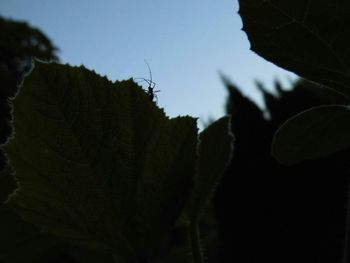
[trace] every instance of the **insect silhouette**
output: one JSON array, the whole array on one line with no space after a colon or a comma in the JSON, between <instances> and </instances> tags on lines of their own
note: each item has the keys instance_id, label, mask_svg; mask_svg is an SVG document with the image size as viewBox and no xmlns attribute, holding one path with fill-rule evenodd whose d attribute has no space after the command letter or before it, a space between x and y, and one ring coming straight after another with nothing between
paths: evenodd
<instances>
[{"instance_id":1,"label":"insect silhouette","mask_svg":"<svg viewBox=\"0 0 350 263\"><path fill-rule=\"evenodd\" d=\"M152 73L149 65L147 61L145 59L145 62L148 68L149 72L150 79L142 78L134 78L134 80L137 80L144 81L148 84L147 93L151 101L155 101L153 100L156 99L156 104L158 104L158 98L156 94L157 93L161 91L159 90L155 90L156 83L153 81L152 77Z\"/></svg>"}]
</instances>

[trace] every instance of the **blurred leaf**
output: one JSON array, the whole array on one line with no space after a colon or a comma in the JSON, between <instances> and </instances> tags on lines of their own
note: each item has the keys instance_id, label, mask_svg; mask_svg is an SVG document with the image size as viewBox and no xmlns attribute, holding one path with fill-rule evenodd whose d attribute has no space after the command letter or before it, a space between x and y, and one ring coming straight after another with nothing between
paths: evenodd
<instances>
[{"instance_id":1,"label":"blurred leaf","mask_svg":"<svg viewBox=\"0 0 350 263\"><path fill-rule=\"evenodd\" d=\"M288 165L295 164L304 160L322 157L350 147L350 111L348 107L339 105L332 105L328 106L318 106L305 111L293 117L283 124L276 133L273 140L272 152L274 156L280 163Z\"/></svg>"},{"instance_id":2,"label":"blurred leaf","mask_svg":"<svg viewBox=\"0 0 350 263\"><path fill-rule=\"evenodd\" d=\"M230 131L230 117L226 116L214 122L200 134L199 139L200 140L198 152L199 152L199 158L197 172L194 181L195 186L189 202L188 213L190 218L195 221L199 218L201 213L207 204L220 180L223 175L228 164L231 159L233 148L233 142L234 138Z\"/></svg>"},{"instance_id":3,"label":"blurred leaf","mask_svg":"<svg viewBox=\"0 0 350 263\"><path fill-rule=\"evenodd\" d=\"M195 168L197 136L196 120L189 117L181 117L169 120L161 110L157 108L144 91L132 81L126 81L113 83L82 67L72 67L65 65L37 63L31 75L27 77L21 90L14 101L14 123L15 135L5 147L11 164L16 169L16 177L19 182L19 188L9 201L9 205L17 210L23 218L39 227L44 231L75 244L80 244L90 247L109 250L120 258L140 256L135 250L147 253L158 245L170 229L182 210L189 191Z\"/></svg>"},{"instance_id":4,"label":"blurred leaf","mask_svg":"<svg viewBox=\"0 0 350 263\"><path fill-rule=\"evenodd\" d=\"M243 30L247 33L251 46L252 50L264 58L288 70L290 70L301 76L333 88L340 92L350 96L350 16L350 2L346 0L326 0L318 1L296 0L239 0L240 6L240 12L243 22Z\"/></svg>"}]
</instances>

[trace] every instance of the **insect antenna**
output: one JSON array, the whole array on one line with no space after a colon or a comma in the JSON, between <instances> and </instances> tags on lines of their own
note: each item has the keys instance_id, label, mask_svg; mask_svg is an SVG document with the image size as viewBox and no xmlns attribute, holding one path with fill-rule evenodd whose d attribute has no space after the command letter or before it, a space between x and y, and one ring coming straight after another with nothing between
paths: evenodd
<instances>
[{"instance_id":1,"label":"insect antenna","mask_svg":"<svg viewBox=\"0 0 350 263\"><path fill-rule=\"evenodd\" d=\"M148 68L150 77L150 82L153 83L154 83L152 79L152 74L149 64L145 58L144 61L146 64Z\"/></svg>"},{"instance_id":2,"label":"insect antenna","mask_svg":"<svg viewBox=\"0 0 350 263\"><path fill-rule=\"evenodd\" d=\"M147 93L151 101L153 101L153 99L156 99L156 105L158 102L158 98L156 94L157 93L161 91L159 90L154 90L156 83L154 82L153 81L151 69L147 61L148 60L144 60L144 61L148 68L149 72L150 79L142 78L133 78L133 80L139 80L139 82L142 82L142 81L147 82L148 86ZM137 82L138 84L138 81L136 81Z\"/></svg>"},{"instance_id":3,"label":"insect antenna","mask_svg":"<svg viewBox=\"0 0 350 263\"><path fill-rule=\"evenodd\" d=\"M155 83L152 81L148 79L139 77L140 78L133 78L133 80L139 80L135 82L137 83L142 82L144 81L145 82L150 86L154 85Z\"/></svg>"}]
</instances>

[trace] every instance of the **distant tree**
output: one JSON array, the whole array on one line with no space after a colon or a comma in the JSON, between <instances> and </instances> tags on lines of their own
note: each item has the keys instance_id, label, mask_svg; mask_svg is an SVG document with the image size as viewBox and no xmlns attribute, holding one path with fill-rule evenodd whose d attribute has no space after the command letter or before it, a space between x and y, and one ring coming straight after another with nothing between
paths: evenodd
<instances>
[{"instance_id":1,"label":"distant tree","mask_svg":"<svg viewBox=\"0 0 350 263\"><path fill-rule=\"evenodd\" d=\"M9 123L11 119L11 108L9 98L13 97L16 94L18 87L26 73L30 70L33 58L35 58L46 61L58 61L57 51L59 51L44 34L38 29L32 27L26 23L11 20L0 17L0 102L0 144L4 143L11 133L11 127ZM0 170L4 167L5 159L2 153L0 153Z\"/></svg>"},{"instance_id":2,"label":"distant tree","mask_svg":"<svg viewBox=\"0 0 350 263\"><path fill-rule=\"evenodd\" d=\"M215 200L215 208L218 221L220 241L220 262L238 262L245 263L266 262L309 262L340 262L342 254L345 232L345 215L347 171L349 167L349 154L340 153L327 158L304 162L298 165L290 167L281 166L271 155L271 143L274 133L282 123L292 116L313 106L328 104L348 104L345 98L338 94L313 83L303 80L296 81L292 90L285 90L278 81L275 85L275 93L268 92L261 83L257 83L258 89L262 92L266 106L267 118L257 105L242 94L237 87L224 78L229 95L226 107L226 112L232 115L232 130L236 138L234 156L233 160L216 193Z\"/></svg>"}]
</instances>

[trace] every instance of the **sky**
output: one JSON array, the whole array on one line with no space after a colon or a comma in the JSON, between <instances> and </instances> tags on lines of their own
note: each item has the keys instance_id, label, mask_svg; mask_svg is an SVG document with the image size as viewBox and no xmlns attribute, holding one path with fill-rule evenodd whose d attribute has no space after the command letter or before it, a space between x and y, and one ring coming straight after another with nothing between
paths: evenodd
<instances>
[{"instance_id":1,"label":"sky","mask_svg":"<svg viewBox=\"0 0 350 263\"><path fill-rule=\"evenodd\" d=\"M225 75L241 88L242 92L263 106L261 96L254 84L255 79L263 82L267 88L272 87L274 79L279 79L286 87L290 86L291 80L295 79L295 75L279 68L251 51L246 34L241 30L242 22L237 12L239 7L238 0L180 0L174 1L164 0L8 0L0 0L0 16L28 22L44 32L60 50L59 55L61 62L73 65L84 65L102 75L106 75L111 81L138 77L149 78L148 68L144 61L146 59L150 65L156 89L162 90L158 93L158 106L163 108L168 116L189 115L199 118L199 126L211 119L216 119L224 115L224 107L227 95L225 88L220 79L220 73Z\"/></svg>"}]
</instances>

